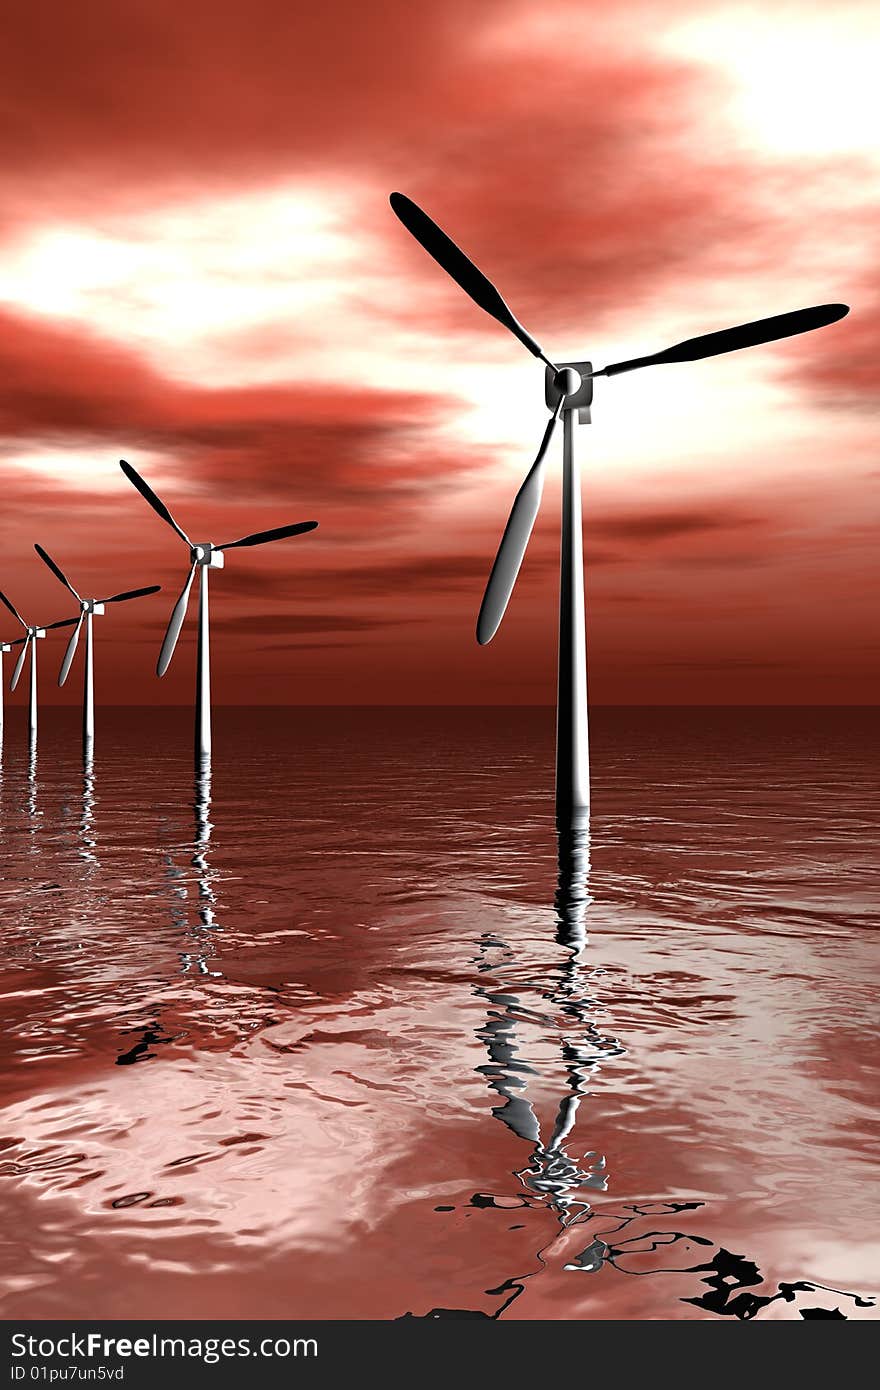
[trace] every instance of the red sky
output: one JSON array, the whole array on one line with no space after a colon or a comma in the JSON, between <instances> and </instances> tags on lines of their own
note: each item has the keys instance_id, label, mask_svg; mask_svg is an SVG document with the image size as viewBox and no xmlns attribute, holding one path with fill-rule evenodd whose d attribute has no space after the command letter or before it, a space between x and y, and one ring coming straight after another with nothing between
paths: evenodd
<instances>
[{"instance_id":1,"label":"red sky","mask_svg":"<svg viewBox=\"0 0 880 1390\"><path fill-rule=\"evenodd\" d=\"M159 581L164 593L100 619L97 674L102 701L191 700L196 627L190 623L166 678L152 675L168 614L185 575L186 550L123 479L116 460L126 456L153 484L194 539L224 540L283 522L317 518L318 532L231 556L211 589L217 702L552 703L554 694L559 457L516 593L495 642L480 650L473 635L481 593L511 501L539 441L544 420L542 368L442 275L390 214L386 195L397 187L421 202L474 257L555 359L620 360L699 332L817 302L850 302L849 319L804 339L691 366L669 367L597 383L594 423L577 434L583 458L590 692L597 703L862 703L876 699L876 523L878 356L878 15L874 4L538 3L451 0L306 6L274 0L217 0L208 8L154 0L53 2L9 12L0 57L0 586L35 622L68 616L64 592L32 552L39 540L87 595ZM42 671L61 663L63 637L45 642ZM44 677L45 699L78 700L78 676L61 693Z\"/></svg>"}]
</instances>

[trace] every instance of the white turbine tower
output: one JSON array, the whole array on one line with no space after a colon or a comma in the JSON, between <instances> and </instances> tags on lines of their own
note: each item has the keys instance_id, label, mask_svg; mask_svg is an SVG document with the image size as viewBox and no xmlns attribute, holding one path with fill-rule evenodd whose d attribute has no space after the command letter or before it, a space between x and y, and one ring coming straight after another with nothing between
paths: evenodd
<instances>
[{"instance_id":1,"label":"white turbine tower","mask_svg":"<svg viewBox=\"0 0 880 1390\"><path fill-rule=\"evenodd\" d=\"M81 631L84 625L86 634L85 650L83 709L83 745L85 758L90 758L93 751L94 741L94 671L93 648L93 618L104 614L105 605L127 601L159 592L161 586L153 585L129 591L125 591L103 599L84 599L76 590L58 565L40 545L35 543L35 551L78 603L80 607L79 617L71 621L76 625L67 646L58 677L58 687L63 686L69 673L76 651Z\"/></svg>"},{"instance_id":2,"label":"white turbine tower","mask_svg":"<svg viewBox=\"0 0 880 1390\"><path fill-rule=\"evenodd\" d=\"M545 458L559 415L563 416L563 473L558 665L556 784L556 816L562 823L583 815L589 806L588 720L582 546L581 480L574 452L574 420L589 424L593 379L657 364L692 361L784 338L833 323L849 312L845 304L828 304L786 313L694 338L653 354L593 370L590 362L584 361L555 365L512 313L495 287L428 215L406 196L394 192L390 197L391 208L409 232L477 305L504 326L536 357L545 363L545 402L551 413L536 457L514 501L487 584L477 624L477 640L481 645L490 641L499 627L521 565L542 496Z\"/></svg>"},{"instance_id":3,"label":"white turbine tower","mask_svg":"<svg viewBox=\"0 0 880 1390\"><path fill-rule=\"evenodd\" d=\"M169 666L184 621L196 569L200 569L196 703L195 716L195 749L197 758L204 759L211 754L210 652L208 585L208 570L224 568L224 552L234 548L256 546L314 530L319 524L315 521L301 522L255 533L218 546L208 542L193 543L174 519L168 508L131 465L122 459L119 464L126 476L154 510L176 533L189 549L190 567L181 593L173 609L157 663L157 674L161 677Z\"/></svg>"},{"instance_id":4,"label":"white turbine tower","mask_svg":"<svg viewBox=\"0 0 880 1390\"><path fill-rule=\"evenodd\" d=\"M4 656L12 650L10 643L0 643L0 750L2 750L2 744L4 728Z\"/></svg>"},{"instance_id":5,"label":"white turbine tower","mask_svg":"<svg viewBox=\"0 0 880 1390\"><path fill-rule=\"evenodd\" d=\"M63 620L40 627L34 627L27 624L18 611L4 593L0 590L0 599L25 631L25 636L3 645L6 651L17 645L22 648L15 665L10 685L13 692L16 688L29 650L31 655L30 670L29 713L29 742L32 752L36 747L38 706L37 695L37 640L45 637L47 631L72 626L78 622L76 618Z\"/></svg>"}]
</instances>

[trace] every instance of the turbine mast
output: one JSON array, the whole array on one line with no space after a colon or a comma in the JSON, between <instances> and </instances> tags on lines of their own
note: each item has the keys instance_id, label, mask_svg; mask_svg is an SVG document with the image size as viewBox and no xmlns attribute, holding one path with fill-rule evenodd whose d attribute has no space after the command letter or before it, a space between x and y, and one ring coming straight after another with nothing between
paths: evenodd
<instances>
[{"instance_id":1,"label":"turbine mast","mask_svg":"<svg viewBox=\"0 0 880 1390\"><path fill-rule=\"evenodd\" d=\"M574 436L577 423L589 423L592 392L591 363L564 364L560 371L573 367L582 381L578 390L565 397L563 404L563 465L559 619L556 773L556 816L559 827L569 827L588 815L590 796L588 719L582 521L581 481ZM547 404L553 406L553 392L559 390L554 376L548 369L546 377Z\"/></svg>"},{"instance_id":2,"label":"turbine mast","mask_svg":"<svg viewBox=\"0 0 880 1390\"><path fill-rule=\"evenodd\" d=\"M29 742L31 751L35 751L37 736L38 711L37 688L37 636L46 636L43 630L37 629L30 634L31 655L29 679Z\"/></svg>"},{"instance_id":3,"label":"turbine mast","mask_svg":"<svg viewBox=\"0 0 880 1390\"><path fill-rule=\"evenodd\" d=\"M94 711L94 677L93 654L93 610L91 605L85 614L85 656L83 716L83 748L84 758L88 761L93 757L95 728Z\"/></svg>"},{"instance_id":4,"label":"turbine mast","mask_svg":"<svg viewBox=\"0 0 880 1390\"><path fill-rule=\"evenodd\" d=\"M197 760L203 762L211 757L211 712L209 611L208 578L210 563L202 563L199 567L200 572L199 595L197 673L195 721L195 748ZM222 564L222 553L219 557Z\"/></svg>"},{"instance_id":5,"label":"turbine mast","mask_svg":"<svg viewBox=\"0 0 880 1390\"><path fill-rule=\"evenodd\" d=\"M0 646L0 756L2 756L2 745L4 729L4 694L3 690L4 678L4 655L11 651L11 644L2 643Z\"/></svg>"}]
</instances>

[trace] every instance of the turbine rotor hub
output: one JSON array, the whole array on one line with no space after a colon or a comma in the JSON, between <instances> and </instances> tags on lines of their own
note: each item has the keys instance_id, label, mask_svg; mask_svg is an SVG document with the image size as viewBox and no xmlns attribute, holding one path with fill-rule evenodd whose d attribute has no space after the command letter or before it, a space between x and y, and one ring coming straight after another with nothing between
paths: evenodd
<instances>
[{"instance_id":1,"label":"turbine rotor hub","mask_svg":"<svg viewBox=\"0 0 880 1390\"><path fill-rule=\"evenodd\" d=\"M582 384L582 378L579 372L572 367L563 367L557 371L553 385L562 396L567 397L574 395L580 388Z\"/></svg>"},{"instance_id":2,"label":"turbine rotor hub","mask_svg":"<svg viewBox=\"0 0 880 1390\"><path fill-rule=\"evenodd\" d=\"M191 551L191 564L214 568L224 568L224 555L222 550L214 547L211 542L193 544Z\"/></svg>"}]
</instances>

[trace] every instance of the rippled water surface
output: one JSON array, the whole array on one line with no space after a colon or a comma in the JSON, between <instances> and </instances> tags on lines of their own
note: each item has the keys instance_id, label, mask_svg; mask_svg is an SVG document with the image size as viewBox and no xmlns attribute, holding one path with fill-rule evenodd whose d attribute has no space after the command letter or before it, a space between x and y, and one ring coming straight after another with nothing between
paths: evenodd
<instances>
[{"instance_id":1,"label":"rippled water surface","mask_svg":"<svg viewBox=\"0 0 880 1390\"><path fill-rule=\"evenodd\" d=\"M194 777L187 711L101 710L93 776L84 777L72 712L45 710L37 761L29 763L18 709L8 715L2 771L2 1089L0 1093L0 1222L7 1236L0 1315L10 1317L426 1317L453 1313L517 1319L876 1318L874 1180L877 1037L872 929L876 920L877 754L868 711L598 710L594 716L594 806L590 831L556 835L552 814L552 710L219 710L211 778Z\"/></svg>"}]
</instances>

